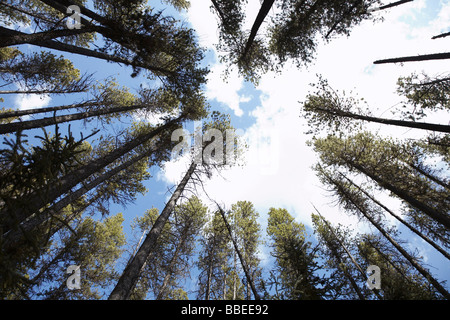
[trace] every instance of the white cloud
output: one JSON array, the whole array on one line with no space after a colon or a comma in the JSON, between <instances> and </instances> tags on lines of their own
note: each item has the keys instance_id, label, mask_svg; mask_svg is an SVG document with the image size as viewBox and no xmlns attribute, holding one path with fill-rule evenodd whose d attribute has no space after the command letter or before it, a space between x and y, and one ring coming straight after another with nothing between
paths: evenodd
<instances>
[{"instance_id":1,"label":"white cloud","mask_svg":"<svg viewBox=\"0 0 450 320\"><path fill-rule=\"evenodd\" d=\"M35 94L19 94L16 99L15 102L16 105L18 110L25 110L29 109L42 108L48 106L51 100L50 96L46 94L41 95Z\"/></svg>"},{"instance_id":2,"label":"white cloud","mask_svg":"<svg viewBox=\"0 0 450 320\"><path fill-rule=\"evenodd\" d=\"M224 104L234 112L236 116L243 116L243 111L240 106L240 102L249 102L249 97L245 95L239 95L238 93L243 87L243 79L238 74L236 70L231 70L226 81L225 82L223 76L227 66L221 64L217 64L210 68L212 69L208 76L208 80L206 90L206 95L208 99L217 101Z\"/></svg>"}]
</instances>

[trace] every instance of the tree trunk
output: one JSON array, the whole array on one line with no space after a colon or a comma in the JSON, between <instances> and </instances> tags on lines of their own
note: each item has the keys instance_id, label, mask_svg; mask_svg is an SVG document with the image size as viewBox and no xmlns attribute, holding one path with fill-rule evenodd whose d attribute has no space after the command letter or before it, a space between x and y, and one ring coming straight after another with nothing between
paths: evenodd
<instances>
[{"instance_id":1,"label":"tree trunk","mask_svg":"<svg viewBox=\"0 0 450 320\"><path fill-rule=\"evenodd\" d=\"M48 117L40 119L9 123L5 124L0 124L0 134L11 133L18 131L26 130L36 128L40 128L61 123L84 119L91 117L114 113L124 112L139 109L150 107L146 105L133 105L131 106L120 106L116 107L99 109L66 115L56 116L52 117Z\"/></svg>"},{"instance_id":2,"label":"tree trunk","mask_svg":"<svg viewBox=\"0 0 450 320\"><path fill-rule=\"evenodd\" d=\"M327 220L321 215L317 208L313 205L313 207L332 234L333 236L344 250L363 277L363 278L367 280L367 276L360 266L354 258L350 251L347 248L342 242L340 238L336 235L333 229L329 224ZM357 294L360 300L365 300L365 298L360 289L356 283L353 278L347 271L345 268L342 268L342 272L343 271L345 276L350 282L353 288ZM341 265L342 261L341 257L337 254L335 258L338 260L338 264Z\"/></svg>"},{"instance_id":3,"label":"tree trunk","mask_svg":"<svg viewBox=\"0 0 450 320\"><path fill-rule=\"evenodd\" d=\"M387 9L393 7L398 6L402 4L414 1L415 0L400 0L402 1L397 1L386 5L380 6L380 7L369 10L368 11L368 12L372 12Z\"/></svg>"},{"instance_id":4,"label":"tree trunk","mask_svg":"<svg viewBox=\"0 0 450 320\"><path fill-rule=\"evenodd\" d=\"M62 177L53 183L49 183L48 186L36 191L29 195L26 207L12 208L5 208L0 213L6 217L11 217L9 221L3 226L3 232L5 233L14 227L13 226L24 221L33 214L38 212L41 208L54 201L59 197L64 194L96 172L104 168L135 148L155 137L164 131L177 125L185 117L185 113L176 118L171 120L147 133L142 134L102 157L94 160L85 165Z\"/></svg>"},{"instance_id":5,"label":"tree trunk","mask_svg":"<svg viewBox=\"0 0 450 320\"><path fill-rule=\"evenodd\" d=\"M429 123L409 121L388 119L361 115L350 112L343 111L337 110L331 110L319 107L315 109L317 110L332 115L366 121L384 124L388 125L392 125L410 128L428 130L438 132L450 133L450 126L448 125L435 124Z\"/></svg>"},{"instance_id":6,"label":"tree trunk","mask_svg":"<svg viewBox=\"0 0 450 320\"><path fill-rule=\"evenodd\" d=\"M414 56L403 57L386 59L374 61L373 63L376 64L394 63L409 62L425 61L430 60L437 60L450 59L450 52L446 52L448 53L442 53L430 54Z\"/></svg>"},{"instance_id":7,"label":"tree trunk","mask_svg":"<svg viewBox=\"0 0 450 320\"><path fill-rule=\"evenodd\" d=\"M28 115L41 113L52 112L76 108L80 108L88 106L94 106L98 103L90 101L92 102L88 102L76 104L61 106L49 107L43 108L39 108L23 110L17 110L2 112L0 112L0 119L3 119L23 116Z\"/></svg>"},{"instance_id":8,"label":"tree trunk","mask_svg":"<svg viewBox=\"0 0 450 320\"><path fill-rule=\"evenodd\" d=\"M165 297L166 293L166 289L173 272L173 270L177 262L178 258L179 255L185 243L188 236L188 230L190 226L191 225L187 225L183 230L183 234L178 244L174 254L169 264L167 273L166 274L159 292L156 298L156 300L161 300Z\"/></svg>"},{"instance_id":9,"label":"tree trunk","mask_svg":"<svg viewBox=\"0 0 450 320\"><path fill-rule=\"evenodd\" d=\"M378 183L382 187L387 189L396 195L416 208L420 210L433 219L437 221L446 227L450 229L450 217L449 217L443 213L439 212L426 204L418 200L411 196L405 191L399 188L379 177L374 174L360 165L355 163L352 161L348 161L349 164L356 169Z\"/></svg>"},{"instance_id":10,"label":"tree trunk","mask_svg":"<svg viewBox=\"0 0 450 320\"><path fill-rule=\"evenodd\" d=\"M128 299L139 278L142 270L145 265L147 260L155 246L157 240L161 233L163 228L174 208L176 203L195 170L197 165L192 163L185 175L163 210L150 231L136 254L126 268L123 273L108 299L111 300L124 300Z\"/></svg>"},{"instance_id":11,"label":"tree trunk","mask_svg":"<svg viewBox=\"0 0 450 320\"><path fill-rule=\"evenodd\" d=\"M232 234L231 228L225 216L225 214L221 207L216 203L226 226L230 237L232 241L237 254L241 263L241 265L243 269L246 276L246 278L251 287L255 300L260 300L260 297L255 287L250 275L246 264L242 256L235 240Z\"/></svg>"},{"instance_id":12,"label":"tree trunk","mask_svg":"<svg viewBox=\"0 0 450 320\"><path fill-rule=\"evenodd\" d=\"M445 188L450 190L450 185L444 181L441 180L431 174L428 173L417 165L411 163L407 163L407 165L408 165L415 170L432 181L436 183Z\"/></svg>"},{"instance_id":13,"label":"tree trunk","mask_svg":"<svg viewBox=\"0 0 450 320\"><path fill-rule=\"evenodd\" d=\"M18 45L23 44L31 43L37 41L41 41L52 40L59 37L69 36L92 32L96 31L97 27L91 26L84 26L79 29L68 29L68 28L53 30L46 31L28 34L24 33L13 35L7 35L11 33L2 29L8 29L0 26L0 47L5 47Z\"/></svg>"},{"instance_id":14,"label":"tree trunk","mask_svg":"<svg viewBox=\"0 0 450 320\"><path fill-rule=\"evenodd\" d=\"M363 208L356 202L344 187L338 182L332 179L330 179L341 191L347 200L354 205L373 226L394 246L408 261L411 265L431 283L446 299L450 299L450 293L446 291L446 289L426 270L400 245L396 242L372 216Z\"/></svg>"},{"instance_id":15,"label":"tree trunk","mask_svg":"<svg viewBox=\"0 0 450 320\"><path fill-rule=\"evenodd\" d=\"M173 75L175 72L160 67L142 64L137 62L120 57L89 49L72 45L59 42L51 40L44 40L42 41L31 41L30 44L70 53L74 54L83 55L88 57L92 57L104 60L118 63L122 63L129 66L138 67L146 69L152 71L161 72L167 75ZM0 30L0 34L15 35L20 35L24 33L17 31L4 28Z\"/></svg>"},{"instance_id":16,"label":"tree trunk","mask_svg":"<svg viewBox=\"0 0 450 320\"><path fill-rule=\"evenodd\" d=\"M432 39L444 38L445 37L450 36L450 32L448 32L446 33L440 34L436 36L433 36Z\"/></svg>"},{"instance_id":17,"label":"tree trunk","mask_svg":"<svg viewBox=\"0 0 450 320\"><path fill-rule=\"evenodd\" d=\"M245 59L257 34L258 31L264 20L268 14L275 0L264 0L259 11L257 16L251 29L251 31L248 39L243 53L241 59Z\"/></svg>"},{"instance_id":18,"label":"tree trunk","mask_svg":"<svg viewBox=\"0 0 450 320\"><path fill-rule=\"evenodd\" d=\"M448 253L442 248L429 238L403 219L388 208L377 200L346 176L339 172L343 177L359 190L364 193L367 197L390 214L414 233L420 237L432 246L442 254L448 259L450 260L450 254Z\"/></svg>"}]
</instances>

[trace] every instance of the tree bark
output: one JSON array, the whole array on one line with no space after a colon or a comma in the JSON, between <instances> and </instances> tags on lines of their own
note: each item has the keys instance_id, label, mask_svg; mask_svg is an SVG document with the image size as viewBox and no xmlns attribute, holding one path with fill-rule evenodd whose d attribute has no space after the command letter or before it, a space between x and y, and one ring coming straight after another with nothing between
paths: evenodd
<instances>
[{"instance_id":1,"label":"tree bark","mask_svg":"<svg viewBox=\"0 0 450 320\"><path fill-rule=\"evenodd\" d=\"M243 53L241 59L245 59L256 36L258 31L264 20L268 14L275 0L264 0L259 11L257 16L254 22L248 39Z\"/></svg>"},{"instance_id":2,"label":"tree bark","mask_svg":"<svg viewBox=\"0 0 450 320\"><path fill-rule=\"evenodd\" d=\"M98 104L95 102L85 102L83 103L60 106L41 108L30 109L24 110L16 110L12 111L0 112L0 119L3 119L17 117L34 114L42 113L59 111L64 110L76 108L80 108L88 106L94 106Z\"/></svg>"},{"instance_id":3,"label":"tree bark","mask_svg":"<svg viewBox=\"0 0 450 320\"><path fill-rule=\"evenodd\" d=\"M171 75L175 73L171 71L160 67L142 64L131 60L116 56L111 55L101 52L85 48L63 43L51 40L44 40L42 41L31 41L30 44L31 44L56 50L95 58L118 63L122 63L129 66L137 67L146 69L152 71L165 73L163 74L167 75ZM18 31L12 30L6 28L0 29L0 34L15 35L19 35L24 33Z\"/></svg>"},{"instance_id":4,"label":"tree bark","mask_svg":"<svg viewBox=\"0 0 450 320\"><path fill-rule=\"evenodd\" d=\"M448 53L442 53L430 54L414 56L403 57L386 59L374 61L373 63L376 64L394 63L409 62L425 61L432 60L437 60L450 59L450 52L446 52Z\"/></svg>"},{"instance_id":5,"label":"tree bark","mask_svg":"<svg viewBox=\"0 0 450 320\"><path fill-rule=\"evenodd\" d=\"M238 255L242 267L246 276L246 278L251 287L255 300L260 300L260 297L255 287L246 264L242 256L235 240L232 234L231 228L225 216L225 214L221 207L216 203L226 226L230 237L233 243L235 250Z\"/></svg>"},{"instance_id":6,"label":"tree bark","mask_svg":"<svg viewBox=\"0 0 450 320\"><path fill-rule=\"evenodd\" d=\"M121 106L109 108L98 109L84 112L58 116L44 118L40 119L9 123L5 124L0 124L0 134L11 133L18 131L26 130L36 128L40 128L61 123L84 119L91 117L114 113L124 112L138 109L142 109L148 107L147 105L134 105L130 106Z\"/></svg>"},{"instance_id":7,"label":"tree bark","mask_svg":"<svg viewBox=\"0 0 450 320\"><path fill-rule=\"evenodd\" d=\"M444 38L445 37L450 36L450 32L448 32L446 33L440 34L436 36L433 36L432 39Z\"/></svg>"},{"instance_id":8,"label":"tree bark","mask_svg":"<svg viewBox=\"0 0 450 320\"><path fill-rule=\"evenodd\" d=\"M400 0L402 1L398 1L381 6L380 7L369 10L368 11L368 12L372 12L387 9L393 7L398 6L402 4L414 1L415 0Z\"/></svg>"},{"instance_id":9,"label":"tree bark","mask_svg":"<svg viewBox=\"0 0 450 320\"><path fill-rule=\"evenodd\" d=\"M0 47L5 47L23 44L31 43L37 41L41 41L52 40L60 37L77 35L85 33L95 32L99 28L92 26L85 27L78 29L68 29L68 28L53 30L38 32L29 34L23 33L18 34L14 35L6 35L10 33L10 32L2 30L6 28L0 26L0 39L1 43Z\"/></svg>"},{"instance_id":10,"label":"tree bark","mask_svg":"<svg viewBox=\"0 0 450 320\"><path fill-rule=\"evenodd\" d=\"M192 163L185 175L158 218L136 254L126 268L115 287L108 298L110 300L124 300L128 299L139 278L142 270L145 265L147 260L155 246L157 240L161 233L163 228L174 208L176 203L195 170L197 165Z\"/></svg>"},{"instance_id":11,"label":"tree bark","mask_svg":"<svg viewBox=\"0 0 450 320\"><path fill-rule=\"evenodd\" d=\"M397 120L388 119L361 115L350 112L343 111L339 110L332 110L324 108L318 107L317 106L316 110L330 114L336 116L351 118L353 119L379 123L387 125L392 125L404 127L417 129L428 130L438 132L450 133L450 125L445 125L429 123L409 121Z\"/></svg>"}]
</instances>

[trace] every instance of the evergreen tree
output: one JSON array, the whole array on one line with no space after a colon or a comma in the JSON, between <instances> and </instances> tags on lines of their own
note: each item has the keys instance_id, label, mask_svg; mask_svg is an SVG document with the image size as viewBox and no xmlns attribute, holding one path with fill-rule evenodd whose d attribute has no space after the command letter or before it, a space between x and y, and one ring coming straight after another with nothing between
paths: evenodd
<instances>
[{"instance_id":1,"label":"evergreen tree","mask_svg":"<svg viewBox=\"0 0 450 320\"><path fill-rule=\"evenodd\" d=\"M279 209L271 208L269 211L267 233L270 238L271 255L275 258L275 267L273 271L275 279L271 279L276 285L280 284L280 288L276 288L276 294L273 299L298 300L314 300L323 299L327 296L325 288L326 280L315 274L321 267L315 259L317 249L312 247L311 243L306 240L306 234L304 225L296 222L286 209Z\"/></svg>"}]
</instances>

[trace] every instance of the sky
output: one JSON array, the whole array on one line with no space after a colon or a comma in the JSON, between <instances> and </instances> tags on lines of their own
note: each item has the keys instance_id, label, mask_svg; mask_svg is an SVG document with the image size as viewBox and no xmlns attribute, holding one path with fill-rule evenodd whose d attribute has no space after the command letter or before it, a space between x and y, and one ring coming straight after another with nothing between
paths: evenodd
<instances>
[{"instance_id":1,"label":"sky","mask_svg":"<svg viewBox=\"0 0 450 320\"><path fill-rule=\"evenodd\" d=\"M196 31L200 45L208 50L204 62L211 70L204 90L212 109L230 114L233 126L241 131L249 147L246 165L225 170L204 183L207 194L197 194L205 203L212 207L208 196L230 209L232 204L242 200L251 201L260 215L259 223L265 228L269 207L285 208L312 233L311 215L314 211L312 204L333 224L339 223L361 232L373 230L366 224L360 222L333 205L333 200L320 183L311 168L317 161L317 157L306 142L313 137L304 133L308 130L306 120L301 117L301 103L312 89L310 84L317 82L317 74L321 74L335 90L351 91L366 100L373 114L380 117L392 117L391 111L402 101L395 91L397 78L424 71L431 75L438 75L448 71L450 64L448 60L398 64L374 65L373 61L384 58L415 55L448 51L448 39L431 40L432 36L448 31L448 23L450 19L450 1L436 0L417 0L383 12L384 22L365 21L353 28L349 37L340 37L318 46L314 63L301 69L289 64L279 73L275 74L270 72L262 76L258 87L245 81L232 69L226 83L222 76L227 67L219 62L219 55L214 46L218 38L217 18L211 10L209 1L191 0L191 8L186 12L182 12L179 17ZM149 191L125 208L111 205L111 214L123 211L125 218L124 229L130 235L129 225L134 217L139 216L152 207L162 210L170 194L169 190L180 181L189 164L189 160L185 158L167 163L163 169L150 168L153 178L145 183ZM115 75L119 82L133 89L139 88L141 78L130 79L131 69L118 67L95 59L66 54L80 70L94 72L97 79ZM441 280L450 280L448 264L428 245L404 231L410 250L417 249L431 267L431 271ZM19 109L50 106L64 103L66 96L19 96L7 98L6 102ZM367 125L370 129L384 135L390 135L400 138L424 136L422 131L378 125ZM248 18L244 27L250 29L259 9L260 1L249 0L245 11ZM430 122L448 124L448 115L438 114L425 119ZM267 247L261 247L260 257L263 263L269 263L269 253ZM380 195L390 207L398 208L400 201ZM188 123L185 129L194 131L194 123ZM173 14L174 10L168 9L164 13ZM260 34L264 34L264 24Z\"/></svg>"}]
</instances>

